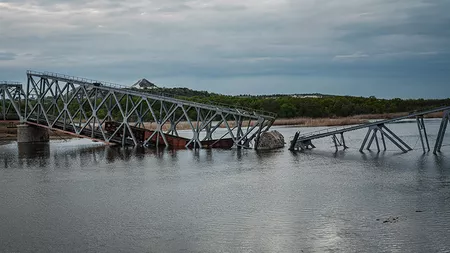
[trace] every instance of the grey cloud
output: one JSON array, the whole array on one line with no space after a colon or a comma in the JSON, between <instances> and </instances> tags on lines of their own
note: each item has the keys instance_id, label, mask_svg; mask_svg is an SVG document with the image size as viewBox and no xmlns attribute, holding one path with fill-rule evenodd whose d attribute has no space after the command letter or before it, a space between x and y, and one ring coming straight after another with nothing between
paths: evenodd
<instances>
[{"instance_id":1,"label":"grey cloud","mask_svg":"<svg viewBox=\"0 0 450 253\"><path fill-rule=\"evenodd\" d=\"M0 52L0 61L10 61L15 59L16 58L16 54L12 53L4 52Z\"/></svg>"},{"instance_id":2,"label":"grey cloud","mask_svg":"<svg viewBox=\"0 0 450 253\"><path fill-rule=\"evenodd\" d=\"M238 76L277 76L292 80L289 76L308 77L314 76L339 77L382 77L405 78L408 73L427 81L436 76L441 78L446 75L442 69L449 69L450 40L449 19L446 12L450 7L450 3L445 0L428 1L414 0L350 0L340 1L322 0L260 1L254 0L234 1L212 0L207 2L183 0L126 1L110 0L89 1L81 0L66 2L53 0L39 1L22 0L18 1L0 1L1 33L0 50L14 55L0 55L0 59L8 58L8 62L0 61L0 69L11 68L37 68L44 70L63 72L99 79L133 80L138 76L165 78L188 76L199 79L218 78L225 79ZM298 83L291 83L294 90Z\"/></svg>"},{"instance_id":3,"label":"grey cloud","mask_svg":"<svg viewBox=\"0 0 450 253\"><path fill-rule=\"evenodd\" d=\"M169 5L161 7L156 10L159 12L178 12L182 11L191 10L192 8L187 5L183 3L180 4L170 5Z\"/></svg>"},{"instance_id":4,"label":"grey cloud","mask_svg":"<svg viewBox=\"0 0 450 253\"><path fill-rule=\"evenodd\" d=\"M396 21L391 23L389 19L378 22L362 22L343 25L337 28L346 32L338 39L343 42L361 48L365 48L372 54L380 54L385 55L389 53L393 55L404 52L421 53L433 51L436 52L446 53L450 52L450 31L448 28L450 25L450 19L447 14L450 7L450 2L437 0L439 1L428 1L422 2L423 5L415 6L403 9L397 9L394 13L386 11L389 15L397 15L392 18Z\"/></svg>"}]
</instances>

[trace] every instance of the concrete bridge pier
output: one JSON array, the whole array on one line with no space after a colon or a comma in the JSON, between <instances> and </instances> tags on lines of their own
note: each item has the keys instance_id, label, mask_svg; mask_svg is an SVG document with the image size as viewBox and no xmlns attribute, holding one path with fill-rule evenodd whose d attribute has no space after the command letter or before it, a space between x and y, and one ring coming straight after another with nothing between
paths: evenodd
<instances>
[{"instance_id":1,"label":"concrete bridge pier","mask_svg":"<svg viewBox=\"0 0 450 253\"><path fill-rule=\"evenodd\" d=\"M48 129L26 124L21 124L17 126L17 142L20 143L42 143L49 142L49 133Z\"/></svg>"}]
</instances>

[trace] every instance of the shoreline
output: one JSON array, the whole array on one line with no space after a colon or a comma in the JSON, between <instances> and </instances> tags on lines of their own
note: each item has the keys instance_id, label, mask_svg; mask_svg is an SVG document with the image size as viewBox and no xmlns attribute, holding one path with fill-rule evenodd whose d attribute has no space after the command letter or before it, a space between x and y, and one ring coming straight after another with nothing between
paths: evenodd
<instances>
[{"instance_id":1,"label":"shoreline","mask_svg":"<svg viewBox=\"0 0 450 253\"><path fill-rule=\"evenodd\" d=\"M17 140L17 129L16 127L11 125L11 123L5 124L0 123L0 141L13 141ZM54 131L49 131L49 136L50 140L59 140L70 139L79 138L74 136Z\"/></svg>"},{"instance_id":2,"label":"shoreline","mask_svg":"<svg viewBox=\"0 0 450 253\"><path fill-rule=\"evenodd\" d=\"M312 127L326 127L341 126L361 124L367 123L373 120L377 120L390 119L394 118L408 115L409 113L406 112L402 113L371 114L369 114L344 117L320 118L309 118L305 117L291 118L284 118L276 119L272 126L289 126ZM9 123L3 124L0 123L0 141L11 140L16 140L16 128ZM53 140L67 139L78 138L71 135L61 133L57 133L54 131L49 131L50 139ZM443 112L433 113L434 114L425 115L424 118L442 118ZM185 130L190 129L189 127L182 125L179 130Z\"/></svg>"},{"instance_id":3,"label":"shoreline","mask_svg":"<svg viewBox=\"0 0 450 253\"><path fill-rule=\"evenodd\" d=\"M291 118L284 118L276 119L273 126L292 126L315 127L326 127L341 126L361 124L367 123L373 120L378 120L391 119L395 118L409 115L408 111L401 113L395 113L373 114L368 114L343 117L319 118L309 118L305 117ZM442 118L444 112L431 113L433 114L424 115L424 118Z\"/></svg>"}]
</instances>

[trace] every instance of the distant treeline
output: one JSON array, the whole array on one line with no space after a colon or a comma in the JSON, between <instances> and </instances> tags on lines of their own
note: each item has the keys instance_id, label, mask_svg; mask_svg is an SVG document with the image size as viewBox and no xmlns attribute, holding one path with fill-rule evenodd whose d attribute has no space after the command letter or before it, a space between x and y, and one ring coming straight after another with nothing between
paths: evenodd
<instances>
[{"instance_id":1,"label":"distant treeline","mask_svg":"<svg viewBox=\"0 0 450 253\"><path fill-rule=\"evenodd\" d=\"M429 109L442 106L450 106L450 98L444 99L402 99L398 98L392 99L380 99L373 97L334 96L318 94L304 94L307 95L315 95L319 97L306 97L287 95L253 96L248 95L234 96L228 96L211 93L204 91L197 91L186 88L158 88L157 92L169 93L184 99L190 100L203 103L211 102L231 105L267 111L277 113L278 117L282 118L305 117L311 117L315 118L324 117L344 117L363 114L376 114L406 112Z\"/></svg>"}]
</instances>

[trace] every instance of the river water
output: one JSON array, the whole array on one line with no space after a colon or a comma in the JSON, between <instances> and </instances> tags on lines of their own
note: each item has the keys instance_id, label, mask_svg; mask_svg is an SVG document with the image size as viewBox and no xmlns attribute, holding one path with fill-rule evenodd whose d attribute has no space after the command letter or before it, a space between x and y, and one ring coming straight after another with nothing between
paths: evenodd
<instances>
[{"instance_id":1,"label":"river water","mask_svg":"<svg viewBox=\"0 0 450 253\"><path fill-rule=\"evenodd\" d=\"M3 143L0 148L0 252L450 252L450 150L448 146L450 135L444 142L443 153L437 156L431 153L423 154L417 136L417 124L410 122L388 126L416 150L403 154L390 145L387 152L357 152L365 131L358 131L347 134L348 150L335 153L330 138L316 141L317 150L293 153L286 149L267 152L257 152L253 150L180 150L124 149L108 147L86 140L53 141L48 145L19 146L15 143ZM288 140L299 128L303 132L313 131L320 128L276 127ZM426 120L432 146L440 120Z\"/></svg>"}]
</instances>

